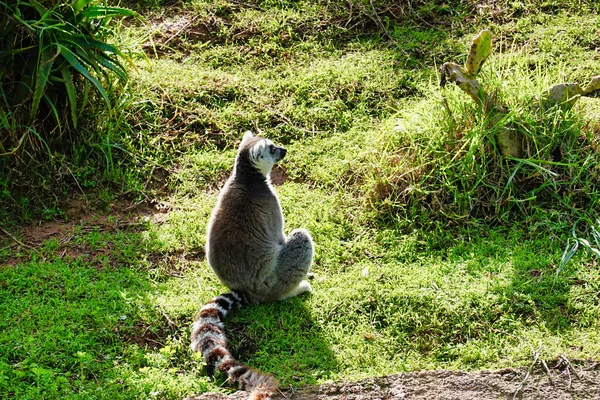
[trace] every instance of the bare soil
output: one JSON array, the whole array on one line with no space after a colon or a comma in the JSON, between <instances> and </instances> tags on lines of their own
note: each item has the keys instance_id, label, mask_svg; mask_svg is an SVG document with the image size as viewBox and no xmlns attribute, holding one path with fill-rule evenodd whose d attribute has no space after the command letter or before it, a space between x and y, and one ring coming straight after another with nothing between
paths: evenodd
<instances>
[{"instance_id":1,"label":"bare soil","mask_svg":"<svg viewBox=\"0 0 600 400\"><path fill-rule=\"evenodd\" d=\"M276 399L313 400L329 399L338 400L373 400L396 399L425 400L488 400L511 399L562 400L572 399L585 400L600 400L600 378L599 363L591 363L567 364L558 359L554 366L547 364L548 370L540 364L529 373L527 368L475 372L445 371L429 371L404 373L382 377L372 378L350 383L336 383L305 387L296 391L285 390L272 397ZM214 393L207 393L185 400L239 400L248 398L248 392L239 391L229 395Z\"/></svg>"},{"instance_id":2,"label":"bare soil","mask_svg":"<svg viewBox=\"0 0 600 400\"><path fill-rule=\"evenodd\" d=\"M64 218L60 220L42 221L22 226L20 230L9 237L7 232L0 232L0 240L4 240L17 250L19 256L0 261L0 266L11 267L30 258L32 253L27 251L21 252L20 247L35 251L43 243L48 240L53 239L59 242L54 254L59 257L69 257L75 259L81 257L88 259L94 267L101 267L92 261L110 257L112 248L96 249L92 250L84 243L79 243L75 240L78 235L93 231L106 232L142 230L146 222L161 223L165 220L166 214L170 208L169 204L155 200L144 201L137 203L133 203L121 200L111 204L109 212L102 212L96 209L86 199L71 199L60 207Z\"/></svg>"}]
</instances>

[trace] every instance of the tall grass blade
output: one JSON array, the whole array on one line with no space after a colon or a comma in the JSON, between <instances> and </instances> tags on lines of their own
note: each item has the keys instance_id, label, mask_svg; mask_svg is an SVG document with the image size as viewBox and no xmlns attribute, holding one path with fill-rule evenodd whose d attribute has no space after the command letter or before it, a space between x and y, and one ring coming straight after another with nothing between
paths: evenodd
<instances>
[{"instance_id":1,"label":"tall grass blade","mask_svg":"<svg viewBox=\"0 0 600 400\"><path fill-rule=\"evenodd\" d=\"M559 266L555 274L555 277L557 277L576 252L579 246L579 243L576 239L571 247L570 240L571 239L567 239L567 244L563 252Z\"/></svg>"}]
</instances>

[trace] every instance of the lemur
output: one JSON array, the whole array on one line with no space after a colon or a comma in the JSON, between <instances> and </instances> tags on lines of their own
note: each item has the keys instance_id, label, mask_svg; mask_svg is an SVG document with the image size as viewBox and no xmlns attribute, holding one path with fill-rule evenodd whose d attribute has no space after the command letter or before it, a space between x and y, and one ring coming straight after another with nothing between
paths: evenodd
<instances>
[{"instance_id":1,"label":"lemur","mask_svg":"<svg viewBox=\"0 0 600 400\"><path fill-rule=\"evenodd\" d=\"M306 280L313 258L313 240L306 229L296 229L286 237L284 233L284 219L278 197L270 181L271 167L286 156L286 148L274 146L272 141L246 132L239 147L231 175L221 190L209 221L207 231L206 252L208 263L220 280L232 292L215 297L202 307L192 327L191 350L201 352L209 371L219 370L226 373L231 381L238 384L241 389L250 391L250 399L268 399L277 387L277 382L272 376L250 368L233 358L227 347L223 320L232 309L244 305L283 300L312 290L310 283Z\"/></svg>"}]
</instances>

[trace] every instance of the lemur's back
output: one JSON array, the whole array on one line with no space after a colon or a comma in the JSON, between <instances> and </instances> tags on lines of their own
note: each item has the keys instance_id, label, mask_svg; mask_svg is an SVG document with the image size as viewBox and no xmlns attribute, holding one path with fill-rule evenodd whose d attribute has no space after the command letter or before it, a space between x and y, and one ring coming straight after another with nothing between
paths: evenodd
<instances>
[{"instance_id":1,"label":"lemur's back","mask_svg":"<svg viewBox=\"0 0 600 400\"><path fill-rule=\"evenodd\" d=\"M283 217L277 196L264 176L250 175L235 171L222 189L208 227L207 256L210 266L225 285L233 289L253 292L258 289L255 283L262 281L261 276L272 274L278 250L285 239L283 233Z\"/></svg>"}]
</instances>

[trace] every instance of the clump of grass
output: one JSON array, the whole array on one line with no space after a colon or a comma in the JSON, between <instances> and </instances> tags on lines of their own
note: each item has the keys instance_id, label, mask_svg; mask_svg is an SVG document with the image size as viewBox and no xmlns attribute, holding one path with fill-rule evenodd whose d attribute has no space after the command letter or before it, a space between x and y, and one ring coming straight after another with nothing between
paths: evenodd
<instances>
[{"instance_id":1,"label":"clump of grass","mask_svg":"<svg viewBox=\"0 0 600 400\"><path fill-rule=\"evenodd\" d=\"M487 63L488 68L479 79L488 88L495 88L495 98L510 110L501 121L492 124L481 108L473 103L458 88L440 89L432 84L427 99L411 103L381 131L381 146L387 155L369 176L369 201L383 219L416 220L422 223L433 218L456 224L471 221L494 223L504 223L534 215L539 208L556 208L564 210L572 224L577 218L590 217L589 212L597 207L600 197L596 183L600 161L597 150L598 132L586 115L586 107L582 106L569 111L559 105L547 110L540 109L536 97L562 77L569 68L559 63L553 66L531 62L523 51L497 56ZM524 139L525 154L520 159L501 156L495 140L496 134L508 129L513 130Z\"/></svg>"}]
</instances>

